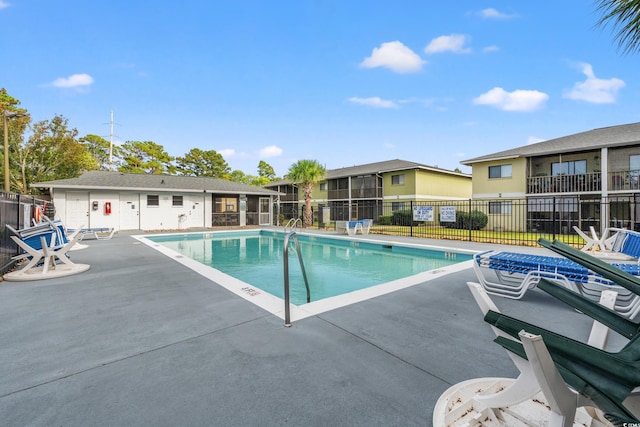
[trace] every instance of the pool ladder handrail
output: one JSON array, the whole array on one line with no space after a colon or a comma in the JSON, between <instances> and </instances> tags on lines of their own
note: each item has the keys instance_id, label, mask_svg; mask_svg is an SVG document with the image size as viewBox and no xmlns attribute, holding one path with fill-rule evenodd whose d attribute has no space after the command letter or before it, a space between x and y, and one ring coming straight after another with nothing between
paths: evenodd
<instances>
[{"instance_id":1,"label":"pool ladder handrail","mask_svg":"<svg viewBox=\"0 0 640 427\"><path fill-rule=\"evenodd\" d=\"M296 232L292 230L292 231L285 235L283 250L284 276L284 292L285 314L285 320L284 327L291 327L290 311L289 280L288 251L290 238L294 238L295 246L307 292L307 303L310 303L310 291L305 269L302 257L299 243Z\"/></svg>"},{"instance_id":2,"label":"pool ladder handrail","mask_svg":"<svg viewBox=\"0 0 640 427\"><path fill-rule=\"evenodd\" d=\"M287 233L287 230L290 226L291 230L289 231L294 231L298 229L297 224L298 226L298 222L302 228L302 220L299 218L291 218L287 223L284 228L285 233Z\"/></svg>"}]
</instances>

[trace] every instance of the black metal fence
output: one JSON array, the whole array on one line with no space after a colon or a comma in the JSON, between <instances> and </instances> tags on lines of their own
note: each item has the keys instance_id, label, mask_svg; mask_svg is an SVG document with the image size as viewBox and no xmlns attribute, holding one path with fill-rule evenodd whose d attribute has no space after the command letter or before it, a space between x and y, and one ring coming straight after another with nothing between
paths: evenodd
<instances>
[{"instance_id":1,"label":"black metal fence","mask_svg":"<svg viewBox=\"0 0 640 427\"><path fill-rule=\"evenodd\" d=\"M8 271L14 264L12 257L18 254L18 247L10 238L11 234L6 227L6 223L17 229L26 227L31 223L36 205L40 207L44 213L51 217L55 216L54 215L53 205L49 202L30 196L0 191L0 275Z\"/></svg>"},{"instance_id":2,"label":"black metal fence","mask_svg":"<svg viewBox=\"0 0 640 427\"><path fill-rule=\"evenodd\" d=\"M592 226L598 232L607 227L617 227L640 231L640 197L626 196L620 197L580 199L576 197L545 197L525 199L477 200L470 199L458 200L415 202L407 201L389 202L385 201L331 202L314 206L314 225L320 228L335 228L335 221L361 219L373 219L375 223L370 233L418 237L533 246L540 238L557 239L579 248L586 242L575 232L574 226L588 233ZM302 217L303 203L280 206L280 222L295 217ZM604 225L601 218L609 218Z\"/></svg>"}]
</instances>

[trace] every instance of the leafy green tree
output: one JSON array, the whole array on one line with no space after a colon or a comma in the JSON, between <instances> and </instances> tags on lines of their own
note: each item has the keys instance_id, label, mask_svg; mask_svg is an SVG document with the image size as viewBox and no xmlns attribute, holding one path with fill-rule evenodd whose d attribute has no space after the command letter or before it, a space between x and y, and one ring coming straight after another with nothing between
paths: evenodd
<instances>
[{"instance_id":1,"label":"leafy green tree","mask_svg":"<svg viewBox=\"0 0 640 427\"><path fill-rule=\"evenodd\" d=\"M276 175L274 170L272 166L262 160L261 159L258 165L258 176L262 178L266 178L267 180L268 181L263 184L259 184L261 185L265 185L272 181L276 178Z\"/></svg>"},{"instance_id":2,"label":"leafy green tree","mask_svg":"<svg viewBox=\"0 0 640 427\"><path fill-rule=\"evenodd\" d=\"M301 186L304 195L305 205L303 220L304 227L308 227L312 225L313 220L311 206L311 196L314 185L325 178L326 172L326 168L317 161L315 160L300 160L289 167L287 178L297 185Z\"/></svg>"},{"instance_id":3,"label":"leafy green tree","mask_svg":"<svg viewBox=\"0 0 640 427\"><path fill-rule=\"evenodd\" d=\"M230 173L229 178L231 181L245 184L255 186L263 186L269 184L275 176L275 172L271 166L265 162L261 160L258 166L258 176L247 174L239 170L235 170Z\"/></svg>"},{"instance_id":4,"label":"leafy green tree","mask_svg":"<svg viewBox=\"0 0 640 427\"><path fill-rule=\"evenodd\" d=\"M230 177L229 177L231 181L239 183L248 184L247 176L243 171L239 170L234 170L230 173Z\"/></svg>"},{"instance_id":5,"label":"leafy green tree","mask_svg":"<svg viewBox=\"0 0 640 427\"><path fill-rule=\"evenodd\" d=\"M263 186L268 184L272 181L270 179L264 176L259 176L247 175L247 180L250 185L257 186Z\"/></svg>"},{"instance_id":6,"label":"leafy green tree","mask_svg":"<svg viewBox=\"0 0 640 427\"><path fill-rule=\"evenodd\" d=\"M231 170L221 154L214 150L209 150L205 151L197 148L193 148L183 156L176 159L176 169L181 175L192 176L211 177L225 179L231 179Z\"/></svg>"},{"instance_id":7,"label":"leafy green tree","mask_svg":"<svg viewBox=\"0 0 640 427\"><path fill-rule=\"evenodd\" d=\"M640 51L640 0L596 0L597 10L604 14L596 24L602 26L610 25L618 30L614 38L618 41L618 46L622 49L624 53L632 53Z\"/></svg>"},{"instance_id":8,"label":"leafy green tree","mask_svg":"<svg viewBox=\"0 0 640 427\"><path fill-rule=\"evenodd\" d=\"M261 186L266 185L270 182L268 178L247 174L240 170L233 170L229 176L231 181L254 186Z\"/></svg>"},{"instance_id":9,"label":"leafy green tree","mask_svg":"<svg viewBox=\"0 0 640 427\"><path fill-rule=\"evenodd\" d=\"M119 172L158 174L173 174L175 171L175 167L171 162L175 159L167 153L162 145L149 141L127 141L120 146L120 158L122 162L118 168Z\"/></svg>"},{"instance_id":10,"label":"leafy green tree","mask_svg":"<svg viewBox=\"0 0 640 427\"><path fill-rule=\"evenodd\" d=\"M4 183L5 173L9 173L9 191L20 191L20 187L16 185L22 181L19 178L20 162L17 156L22 145L25 132L30 122L30 117L26 110L19 107L20 101L8 94L4 87L0 91L0 139L3 147L0 151L0 165L2 165ZM7 126L7 132L8 170L5 170L5 156L4 143L5 139L4 118L5 112L7 116L6 122Z\"/></svg>"},{"instance_id":11,"label":"leafy green tree","mask_svg":"<svg viewBox=\"0 0 640 427\"><path fill-rule=\"evenodd\" d=\"M99 170L110 170L110 158L115 163L118 157L118 146L114 145L112 149L110 148L111 143L105 139L99 136L91 134L89 134L79 139L80 143L82 143L90 153L96 161ZM111 156L110 155L110 151L112 151Z\"/></svg>"},{"instance_id":12,"label":"leafy green tree","mask_svg":"<svg viewBox=\"0 0 640 427\"><path fill-rule=\"evenodd\" d=\"M61 116L56 116L51 120L46 120L38 122L32 125L32 134L19 154L21 173L21 181L19 185L21 191L28 192L28 183L39 182L77 177L84 171L97 168L97 163L87 148L77 140L77 129L69 127L68 119Z\"/></svg>"}]
</instances>

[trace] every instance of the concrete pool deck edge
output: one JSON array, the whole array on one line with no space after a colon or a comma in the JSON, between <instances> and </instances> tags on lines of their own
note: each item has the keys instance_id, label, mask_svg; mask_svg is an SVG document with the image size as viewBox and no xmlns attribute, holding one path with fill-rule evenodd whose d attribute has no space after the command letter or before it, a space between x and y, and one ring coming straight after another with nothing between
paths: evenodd
<instances>
[{"instance_id":1,"label":"concrete pool deck edge","mask_svg":"<svg viewBox=\"0 0 640 427\"><path fill-rule=\"evenodd\" d=\"M173 260L186 266L220 286L284 320L285 316L284 300L223 272L199 262L176 251L152 240L153 237L164 236L189 235L193 236L200 235L206 236L223 235L233 236L235 234L246 235L247 231L225 231L218 232L214 231L177 233L166 233L139 235L132 235L133 238L165 255ZM290 304L290 311L291 321L297 321L329 311L343 307L413 286L424 283L443 276L472 267L472 259L462 262L413 275L385 283L327 298L301 305ZM361 236L351 236L331 235L315 233L319 237L325 237L340 241L373 243L374 244L398 246L419 249L427 249L471 255L478 252L473 250L448 248L417 243L402 242L395 240L376 240L373 234L368 239ZM261 229L251 229L250 233L260 234ZM314 236L313 232L304 232L304 236ZM267 230L281 232L281 230L271 230Z\"/></svg>"}]
</instances>

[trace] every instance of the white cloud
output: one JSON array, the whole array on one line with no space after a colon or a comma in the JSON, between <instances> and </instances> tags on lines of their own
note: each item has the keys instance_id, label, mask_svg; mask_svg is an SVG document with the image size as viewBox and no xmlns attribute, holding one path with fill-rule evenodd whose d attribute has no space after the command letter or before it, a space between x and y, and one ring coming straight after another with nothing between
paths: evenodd
<instances>
[{"instance_id":1,"label":"white cloud","mask_svg":"<svg viewBox=\"0 0 640 427\"><path fill-rule=\"evenodd\" d=\"M581 82L577 82L571 90L567 90L563 93L563 97L575 100L580 100L592 103L615 103L619 89L623 88L626 84L623 80L616 78L612 78L607 80L597 78L594 73L591 64L580 64L581 70L587 77L585 81Z\"/></svg>"},{"instance_id":2,"label":"white cloud","mask_svg":"<svg viewBox=\"0 0 640 427\"><path fill-rule=\"evenodd\" d=\"M51 84L55 87L66 88L70 88L86 86L93 84L94 80L90 75L86 74L74 74L66 78L59 78L55 80Z\"/></svg>"},{"instance_id":3,"label":"white cloud","mask_svg":"<svg viewBox=\"0 0 640 427\"><path fill-rule=\"evenodd\" d=\"M452 35L440 36L434 39L426 46L424 50L426 54L431 54L450 51L456 53L471 53L471 48L465 48L464 45L467 40L466 36L459 34L450 34Z\"/></svg>"},{"instance_id":4,"label":"white cloud","mask_svg":"<svg viewBox=\"0 0 640 427\"><path fill-rule=\"evenodd\" d=\"M473 99L473 103L479 105L487 105L495 107L505 111L533 111L542 107L549 97L548 95L542 92L534 90L516 90L512 92L508 92L499 87L495 87L487 92Z\"/></svg>"},{"instance_id":5,"label":"white cloud","mask_svg":"<svg viewBox=\"0 0 640 427\"><path fill-rule=\"evenodd\" d=\"M2 0L0 0L0 9L2 9L6 8L10 6L10 3L6 2Z\"/></svg>"},{"instance_id":6,"label":"white cloud","mask_svg":"<svg viewBox=\"0 0 640 427\"><path fill-rule=\"evenodd\" d=\"M546 139L533 136L531 136L527 139L527 143L525 144L529 145L541 142L546 141Z\"/></svg>"},{"instance_id":7,"label":"white cloud","mask_svg":"<svg viewBox=\"0 0 640 427\"><path fill-rule=\"evenodd\" d=\"M397 101L398 104L419 104L425 107L433 107L437 99L433 98L422 98L413 97L409 98L403 99Z\"/></svg>"},{"instance_id":8,"label":"white cloud","mask_svg":"<svg viewBox=\"0 0 640 427\"><path fill-rule=\"evenodd\" d=\"M397 146L391 143L385 143L383 144L386 149L395 149L396 147Z\"/></svg>"},{"instance_id":9,"label":"white cloud","mask_svg":"<svg viewBox=\"0 0 640 427\"><path fill-rule=\"evenodd\" d=\"M236 155L235 149L229 148L224 149L218 150L219 155L220 154L224 157L232 157Z\"/></svg>"},{"instance_id":10,"label":"white cloud","mask_svg":"<svg viewBox=\"0 0 640 427\"><path fill-rule=\"evenodd\" d=\"M273 145L262 148L259 153L261 157L268 158L273 157L277 157L282 155L283 151L281 148L274 145Z\"/></svg>"},{"instance_id":11,"label":"white cloud","mask_svg":"<svg viewBox=\"0 0 640 427\"><path fill-rule=\"evenodd\" d=\"M493 8L487 8L485 9L484 9L478 13L481 17L488 19L510 19L517 16L514 14L510 15L505 13L500 12L497 10Z\"/></svg>"},{"instance_id":12,"label":"white cloud","mask_svg":"<svg viewBox=\"0 0 640 427\"><path fill-rule=\"evenodd\" d=\"M501 49L497 46L493 45L489 46L487 46L483 48L483 52L487 53L499 51Z\"/></svg>"},{"instance_id":13,"label":"white cloud","mask_svg":"<svg viewBox=\"0 0 640 427\"><path fill-rule=\"evenodd\" d=\"M361 98L353 97L348 99L349 102L355 104L368 106L378 108L399 108L397 104L393 101L388 100L384 100L378 97Z\"/></svg>"},{"instance_id":14,"label":"white cloud","mask_svg":"<svg viewBox=\"0 0 640 427\"><path fill-rule=\"evenodd\" d=\"M421 71L422 65L426 63L423 59L409 48L399 41L382 43L380 47L374 48L371 55L363 60L360 64L361 67L366 68L386 67L397 73L412 73Z\"/></svg>"}]
</instances>

